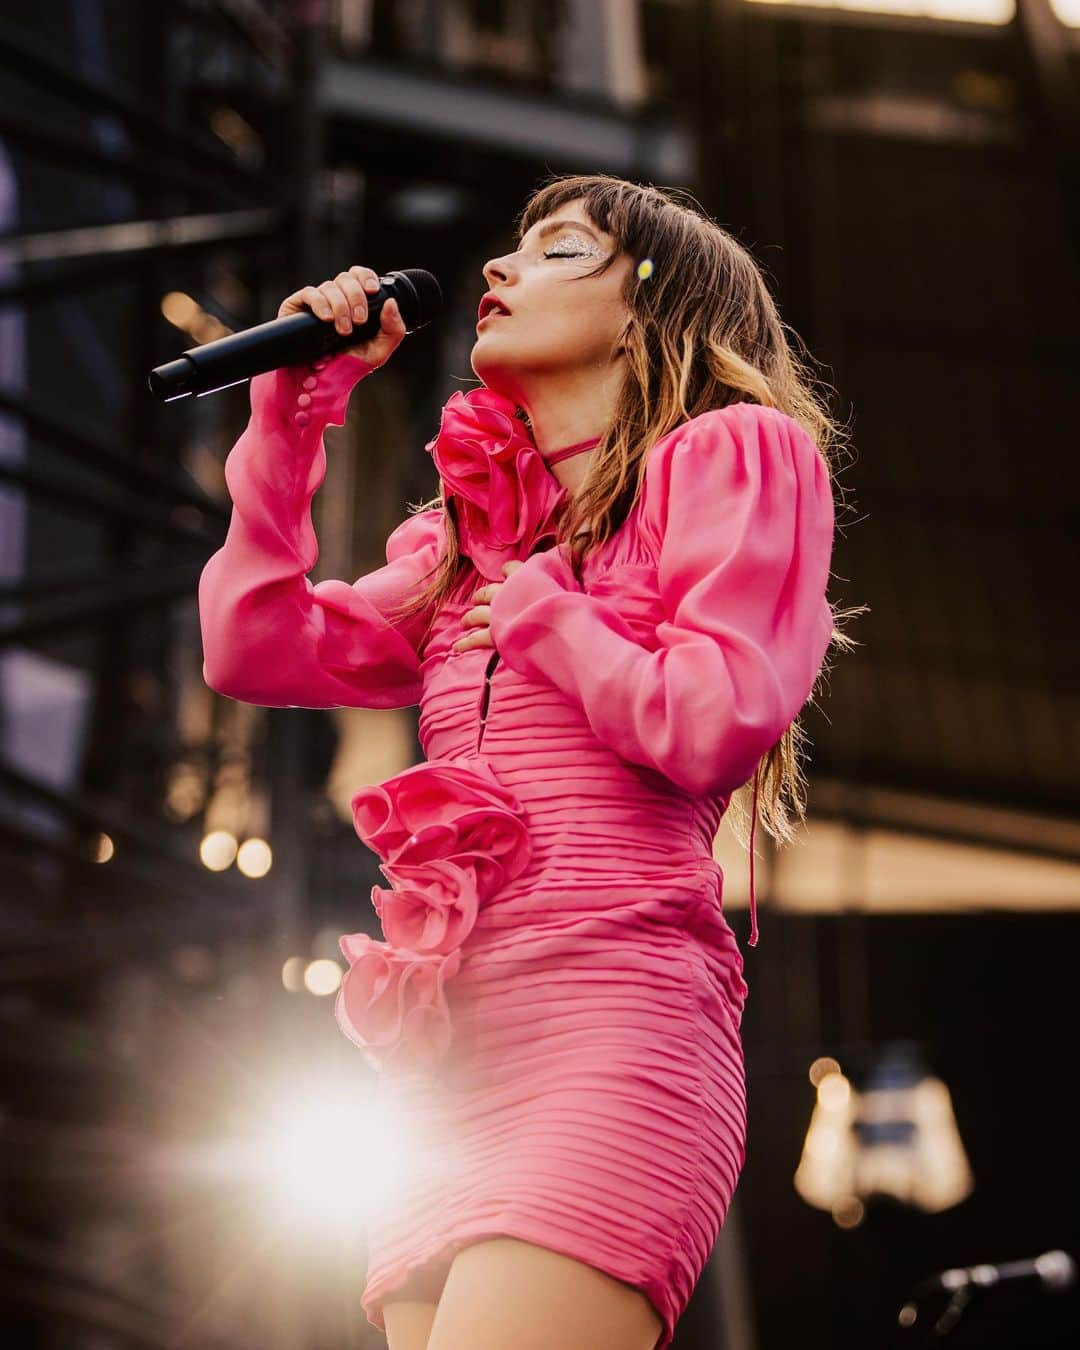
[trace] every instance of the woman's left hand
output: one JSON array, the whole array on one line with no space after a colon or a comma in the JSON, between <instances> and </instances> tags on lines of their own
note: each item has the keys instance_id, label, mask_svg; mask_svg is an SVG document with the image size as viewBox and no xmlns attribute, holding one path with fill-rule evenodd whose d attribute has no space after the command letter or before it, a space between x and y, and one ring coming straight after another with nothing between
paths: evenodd
<instances>
[{"instance_id":1,"label":"woman's left hand","mask_svg":"<svg viewBox=\"0 0 1080 1350\"><path fill-rule=\"evenodd\" d=\"M451 651L460 652L475 647L495 647L490 633L491 611L491 600L505 582L489 582L475 591L472 598L476 604L462 615L462 623L473 630L456 640L451 646ZM503 564L503 570L507 577L514 571L524 565L522 561L510 561Z\"/></svg>"}]
</instances>

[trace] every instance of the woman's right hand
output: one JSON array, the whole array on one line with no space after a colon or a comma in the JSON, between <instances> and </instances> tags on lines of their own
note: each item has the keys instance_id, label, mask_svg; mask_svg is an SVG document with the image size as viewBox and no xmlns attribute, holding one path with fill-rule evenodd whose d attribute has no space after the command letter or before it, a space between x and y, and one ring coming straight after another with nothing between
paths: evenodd
<instances>
[{"instance_id":1,"label":"woman's right hand","mask_svg":"<svg viewBox=\"0 0 1080 1350\"><path fill-rule=\"evenodd\" d=\"M349 333L355 324L363 324L368 316L368 295L377 292L380 284L377 273L370 268L356 265L317 286L306 286L288 296L279 307L277 318L309 310L321 319L334 322L338 333ZM378 368L384 364L406 335L406 328L395 298L390 298L382 306L379 332L366 342L341 350Z\"/></svg>"}]
</instances>

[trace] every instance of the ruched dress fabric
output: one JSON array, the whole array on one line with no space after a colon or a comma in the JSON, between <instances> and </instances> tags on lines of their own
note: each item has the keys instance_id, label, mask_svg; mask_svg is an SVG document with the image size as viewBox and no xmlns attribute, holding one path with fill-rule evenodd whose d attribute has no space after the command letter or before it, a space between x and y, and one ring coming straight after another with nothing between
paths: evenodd
<instances>
[{"instance_id":1,"label":"ruched dress fabric","mask_svg":"<svg viewBox=\"0 0 1080 1350\"><path fill-rule=\"evenodd\" d=\"M645 1292L664 1324L656 1350L667 1346L721 1228L746 1156L746 1084L739 1029L748 990L737 940L722 910L723 874L711 846L732 791L746 782L810 696L833 630L827 587L833 539L833 501L827 468L810 435L784 413L746 402L707 412L675 428L650 448L642 490L625 523L574 579L564 545L551 546L566 494L508 401L484 387L450 397L429 448L456 516L466 572L427 630L428 613L397 620L392 607L429 579L446 541L439 508L409 515L386 541L387 564L353 582L307 580L318 557L310 504L325 475L324 426L343 423L350 390L371 368L346 353L253 379L251 420L225 463L233 511L225 544L206 564L198 590L207 682L223 695L266 706L390 708L418 703L423 761L353 797L354 825L390 883L371 892L385 941L362 931L341 938L348 965L335 1009L342 1028L379 1072L378 1099L413 1143L397 1185L369 1216L365 1312L382 1329L384 1300L439 1287L457 1250L484 1237L511 1236L569 1255ZM492 603L492 647L451 652L476 588L502 580ZM356 1156L356 1168L378 1170L379 1158ZM503 561L525 563L506 578Z\"/></svg>"}]
</instances>

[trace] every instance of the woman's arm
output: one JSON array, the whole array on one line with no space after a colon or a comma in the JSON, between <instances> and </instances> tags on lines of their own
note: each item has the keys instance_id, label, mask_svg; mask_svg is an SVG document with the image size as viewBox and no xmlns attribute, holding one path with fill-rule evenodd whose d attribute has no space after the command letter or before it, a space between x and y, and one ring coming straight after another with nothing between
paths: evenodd
<instances>
[{"instance_id":1,"label":"woman's arm","mask_svg":"<svg viewBox=\"0 0 1080 1350\"><path fill-rule=\"evenodd\" d=\"M254 377L250 383L251 419L226 459L225 478L234 507L224 545L206 562L199 583L199 610L204 652L203 677L211 688L234 699L264 706L392 708L417 703L421 688L417 647L426 622L425 613L395 624L385 615L437 561L442 547L441 512L434 510L407 517L388 538L386 565L352 583L328 579L313 586L307 576L319 557L310 504L326 473L325 426L344 425L349 396L356 383L374 368L358 357L344 352L313 365L288 366Z\"/></svg>"},{"instance_id":2,"label":"woman's arm","mask_svg":"<svg viewBox=\"0 0 1080 1350\"><path fill-rule=\"evenodd\" d=\"M831 637L833 621L826 595L833 539L834 507L827 467L811 437L791 417L757 405L737 404L695 417L653 449L644 484L641 527L658 560L658 580L666 617L656 627L657 651L640 647L613 601L590 595L577 586L561 548L532 556L500 586L491 603L491 639L510 667L529 678L546 678L583 710L596 736L626 760L650 767L695 795L728 793L751 779L758 760L775 744L809 698Z\"/></svg>"}]
</instances>

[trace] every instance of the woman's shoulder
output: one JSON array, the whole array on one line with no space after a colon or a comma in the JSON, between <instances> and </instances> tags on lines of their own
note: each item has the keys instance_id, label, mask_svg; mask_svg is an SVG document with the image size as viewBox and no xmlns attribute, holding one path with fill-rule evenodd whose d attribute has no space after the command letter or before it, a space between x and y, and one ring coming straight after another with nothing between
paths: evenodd
<instances>
[{"instance_id":1,"label":"woman's shoulder","mask_svg":"<svg viewBox=\"0 0 1080 1350\"><path fill-rule=\"evenodd\" d=\"M740 440L756 435L763 427L812 441L807 431L794 417L778 408L745 401L706 410L686 420L659 438L650 449L647 456L647 471L654 472L654 466L661 467L689 447L705 449L712 445L729 445L733 439Z\"/></svg>"},{"instance_id":2,"label":"woman's shoulder","mask_svg":"<svg viewBox=\"0 0 1080 1350\"><path fill-rule=\"evenodd\" d=\"M797 419L775 407L745 401L703 411L660 437L647 453L640 497L640 526L657 544L667 531L669 522L685 515L695 515L703 500L716 504L722 499L759 495L768 486L774 494L785 489L797 494L799 481L828 475L821 453L812 436Z\"/></svg>"},{"instance_id":3,"label":"woman's shoulder","mask_svg":"<svg viewBox=\"0 0 1080 1350\"><path fill-rule=\"evenodd\" d=\"M779 408L746 401L706 410L685 421L659 438L647 452L643 486L645 496L666 494L677 487L680 481L687 487L700 480L704 487L710 479L725 480L750 458L788 458L798 467L807 467L811 461L820 458L820 451L812 436L799 421Z\"/></svg>"}]
</instances>

